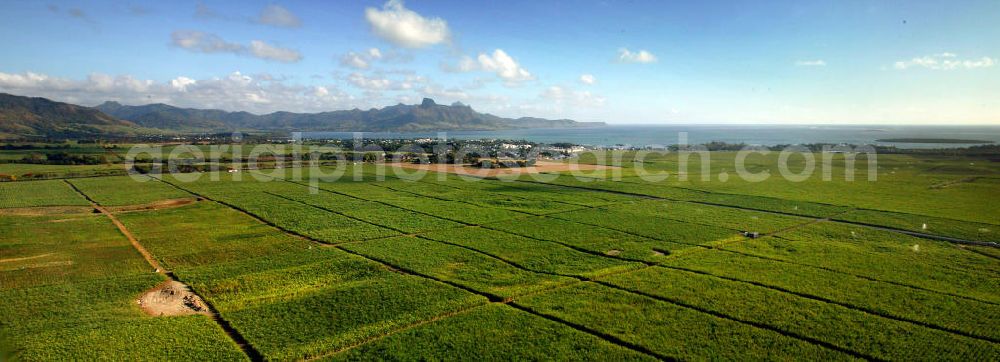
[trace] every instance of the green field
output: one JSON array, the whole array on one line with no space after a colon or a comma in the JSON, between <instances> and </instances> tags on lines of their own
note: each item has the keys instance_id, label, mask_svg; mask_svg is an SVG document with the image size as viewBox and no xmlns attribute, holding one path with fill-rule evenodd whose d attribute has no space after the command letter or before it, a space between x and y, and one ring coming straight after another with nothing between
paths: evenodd
<instances>
[{"instance_id":1,"label":"green field","mask_svg":"<svg viewBox=\"0 0 1000 362\"><path fill-rule=\"evenodd\" d=\"M878 181L867 181L867 160L857 160L855 181L846 181L844 160L834 159L829 181L817 176L798 183L775 177L755 183L735 177L732 153L713 153L711 163L692 157L686 181L677 177L678 155L619 151L582 160L599 164L623 160L606 178L568 173L469 180L453 175L379 175L371 164L347 165L347 177L310 180L309 174L331 170L287 169L235 173L77 177L57 168L102 166L7 165L14 173L49 172L62 179L0 182L0 349L23 360L592 360L1000 360L1000 249L988 243L1000 241L1000 164L978 159L937 156L878 155ZM183 283L206 302L213 315L151 316L136 304L137 297L170 278ZM748 158L749 169L778 174L776 154ZM644 176L666 171L673 176L653 183ZM694 173L703 167L709 171L708 181Z\"/></svg>"}]
</instances>

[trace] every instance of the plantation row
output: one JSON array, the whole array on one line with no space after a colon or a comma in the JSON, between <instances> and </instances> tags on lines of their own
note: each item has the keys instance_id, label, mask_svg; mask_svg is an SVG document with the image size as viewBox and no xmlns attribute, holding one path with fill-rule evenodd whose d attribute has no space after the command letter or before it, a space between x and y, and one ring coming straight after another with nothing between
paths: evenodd
<instances>
[{"instance_id":1,"label":"plantation row","mask_svg":"<svg viewBox=\"0 0 1000 362\"><path fill-rule=\"evenodd\" d=\"M137 295L165 281L163 276L153 273L151 268L105 216L85 210L81 212L34 216L4 215L0 224L0 295L0 330L24 360L33 360L188 359L238 360L246 357L212 320L204 316L153 318L146 316L135 303ZM61 186L69 189L61 180L50 185Z\"/></svg>"},{"instance_id":2,"label":"plantation row","mask_svg":"<svg viewBox=\"0 0 1000 362\"><path fill-rule=\"evenodd\" d=\"M556 185L495 180L469 182L449 174L413 181L400 176L379 181L369 165L358 168L360 180L295 181L288 170L274 170L266 183L245 175L221 174L221 181L182 182L178 176L138 183L125 176L68 180L73 186L104 206L144 205L174 199L209 198L183 206L116 214L157 261L198 293L266 359L451 359L472 356L491 359L664 359L915 359L994 360L1000 357L998 260L992 248L969 248L859 226L816 221L816 216L871 220L884 213L759 196L731 199L708 192L668 186L556 179ZM241 359L246 357L208 316L145 317L135 304L135 296L163 281L103 215L91 213L86 200L64 181L36 181L0 189L0 207L18 211L0 222L0 294L11 303L1 306L0 328L22 337L15 341L28 359L108 358L116 348L130 351L119 359ZM42 216L26 216L31 206L83 206L36 211ZM900 213L894 227L913 228L913 220ZM968 220L948 233L985 226ZM108 346L72 355L89 343ZM744 238L738 231L757 231L761 238ZM52 192L50 196L19 197L28 192ZM665 197L679 201L655 200L629 194ZM141 346L132 346L131 334L140 335ZM719 206L687 202L709 200Z\"/></svg>"}]
</instances>

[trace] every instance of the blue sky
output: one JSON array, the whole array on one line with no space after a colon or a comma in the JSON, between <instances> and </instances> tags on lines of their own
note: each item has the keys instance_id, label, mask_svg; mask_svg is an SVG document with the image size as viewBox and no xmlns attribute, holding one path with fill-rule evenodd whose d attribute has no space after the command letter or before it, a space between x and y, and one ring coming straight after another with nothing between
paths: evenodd
<instances>
[{"instance_id":1,"label":"blue sky","mask_svg":"<svg viewBox=\"0 0 1000 362\"><path fill-rule=\"evenodd\" d=\"M92 105L108 100L131 104L160 102L189 107L217 108L265 113L280 110L306 112L415 103L425 96L444 104L459 101L501 116L537 116L617 123L753 123L1000 124L1000 1L835 1L823 2L777 1L411 1L163 2L94 1L31 2L0 0L4 23L0 27L0 91Z\"/></svg>"}]
</instances>

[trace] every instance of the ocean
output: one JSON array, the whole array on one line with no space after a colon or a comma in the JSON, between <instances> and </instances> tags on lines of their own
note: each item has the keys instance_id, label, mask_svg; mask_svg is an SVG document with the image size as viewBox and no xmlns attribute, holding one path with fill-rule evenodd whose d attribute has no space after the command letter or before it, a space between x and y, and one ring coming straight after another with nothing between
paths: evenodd
<instances>
[{"instance_id":1,"label":"ocean","mask_svg":"<svg viewBox=\"0 0 1000 362\"><path fill-rule=\"evenodd\" d=\"M403 132L362 132L361 137L368 139L399 139L438 138L441 134L450 139L498 139L521 140L543 143L565 142L593 146L609 146L622 145L639 147L650 146L663 146L677 144L682 133L687 133L688 144L697 144L715 141L769 146L783 144L799 144L822 143L896 146L900 148L948 148L973 146L977 144L907 143L894 143L876 142L877 139L904 138L925 138L979 140L1000 142L1000 126L880 126L788 125L611 125L603 127L567 129L528 129L493 131ZM303 132L302 137L308 139L345 139L355 137L353 132Z\"/></svg>"}]
</instances>

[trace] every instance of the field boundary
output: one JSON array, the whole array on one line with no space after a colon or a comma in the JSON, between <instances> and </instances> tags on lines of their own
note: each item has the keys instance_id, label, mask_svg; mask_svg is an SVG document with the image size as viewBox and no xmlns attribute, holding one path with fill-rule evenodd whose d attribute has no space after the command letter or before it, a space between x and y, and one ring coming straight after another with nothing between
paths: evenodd
<instances>
[{"instance_id":1,"label":"field boundary","mask_svg":"<svg viewBox=\"0 0 1000 362\"><path fill-rule=\"evenodd\" d=\"M155 177L155 179L168 184L178 189L231 208L249 216L267 225L282 231L321 245L329 245L350 254L376 263L392 269L401 271L405 273L454 287L478 295L485 297L491 302L511 305L513 298L506 298L492 293L479 291L456 283L421 273L411 269L395 265L385 261L347 249L337 245L332 245L282 228L254 214L235 206L180 187L164 180ZM608 339L606 335L592 333L585 329L579 329L570 324L562 323L568 327L575 328L612 343L645 354L662 359L660 355L647 353L644 347L635 348L628 344L616 343L617 338ZM531 311L528 312L539 317L550 319L549 316Z\"/></svg>"},{"instance_id":2,"label":"field boundary","mask_svg":"<svg viewBox=\"0 0 1000 362\"><path fill-rule=\"evenodd\" d=\"M633 193L622 191L610 190L571 185L548 183L518 179L517 182L534 183L553 185L570 188L587 190L632 196L649 199L691 203L712 206L753 211L803 218L816 218L814 217L778 211L754 208L703 201L676 199L644 194ZM917 232L885 226L858 222L835 219L829 219L830 222L861 226L874 229L905 234L926 239L949 242L953 243L993 247L1000 248L1000 243L979 241L937 235ZM703 192L710 193L709 191L697 190ZM831 206L844 207L838 205Z\"/></svg>"},{"instance_id":3,"label":"field boundary","mask_svg":"<svg viewBox=\"0 0 1000 362\"><path fill-rule=\"evenodd\" d=\"M203 301L209 312L211 319L216 322L223 331L240 349L251 361L263 361L263 356L247 341L245 337L228 322L221 315L216 307L193 288L181 280L172 271L166 271L152 255L127 228L122 222L109 211L100 205L72 183L66 180L62 180L66 183L75 191L86 199L91 203L95 210L108 217L121 233L129 240L132 245L155 270L155 272L165 276L171 280L183 284L194 294Z\"/></svg>"}]
</instances>

